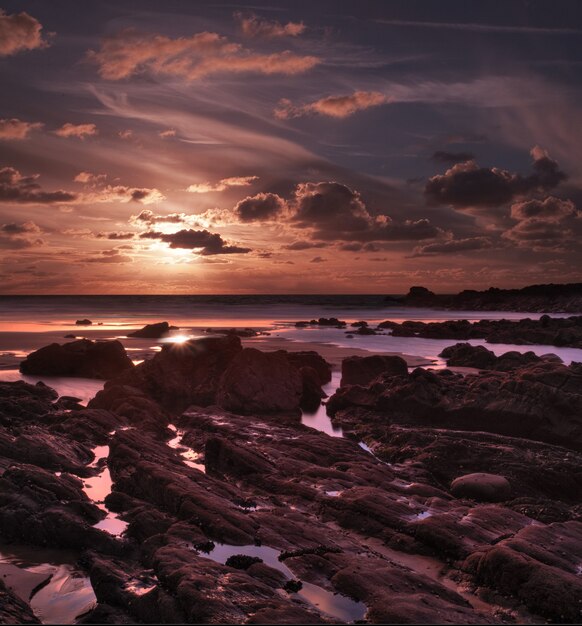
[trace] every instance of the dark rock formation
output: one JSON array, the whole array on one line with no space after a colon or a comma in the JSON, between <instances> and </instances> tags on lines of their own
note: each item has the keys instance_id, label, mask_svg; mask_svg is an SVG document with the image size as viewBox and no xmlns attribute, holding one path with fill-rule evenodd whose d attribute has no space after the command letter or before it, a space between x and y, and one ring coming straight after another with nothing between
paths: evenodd
<instances>
[{"instance_id":1,"label":"dark rock formation","mask_svg":"<svg viewBox=\"0 0 582 626\"><path fill-rule=\"evenodd\" d=\"M466 290L454 295L437 295L423 287L412 287L403 301L398 302L407 306L434 307L461 310L494 310L540 312L580 312L582 308L582 283L572 283L568 284L545 284L528 286L521 289L506 289L490 288L484 291ZM396 304L387 300L386 304Z\"/></svg>"},{"instance_id":2,"label":"dark rock formation","mask_svg":"<svg viewBox=\"0 0 582 626\"><path fill-rule=\"evenodd\" d=\"M349 413L363 409L373 411L395 423L437 428L454 428L464 430L481 430L563 445L573 449L582 450L582 367L576 363L568 367L562 364L544 360L507 372L483 372L478 375L463 376L449 371L432 372L418 368L409 375L395 376L386 375L377 379L368 386L345 385L327 402L328 411L333 415L342 410L342 420L349 420Z\"/></svg>"},{"instance_id":3,"label":"dark rock formation","mask_svg":"<svg viewBox=\"0 0 582 626\"><path fill-rule=\"evenodd\" d=\"M171 329L175 329L178 327L171 326L167 321L156 323L148 324L141 329L128 333L128 337L143 338L149 338L154 339L166 337L169 333Z\"/></svg>"},{"instance_id":4,"label":"dark rock formation","mask_svg":"<svg viewBox=\"0 0 582 626\"><path fill-rule=\"evenodd\" d=\"M20 371L25 374L51 376L63 376L106 379L118 376L123 372L134 367L133 363L127 355L123 346L119 341L92 341L84 339L63 344L51 344L29 354L25 360L20 363Z\"/></svg>"},{"instance_id":5,"label":"dark rock formation","mask_svg":"<svg viewBox=\"0 0 582 626\"><path fill-rule=\"evenodd\" d=\"M91 320L87 319L80 319L80 320L75 321L76 325L81 325L85 326L92 325L93 323Z\"/></svg>"},{"instance_id":6,"label":"dark rock formation","mask_svg":"<svg viewBox=\"0 0 582 626\"><path fill-rule=\"evenodd\" d=\"M368 385L375 379L382 374L393 376L406 376L408 372L406 361L400 357L396 356L374 355L367 357L352 356L342 360L342 372L341 385Z\"/></svg>"},{"instance_id":7,"label":"dark rock formation","mask_svg":"<svg viewBox=\"0 0 582 626\"><path fill-rule=\"evenodd\" d=\"M311 407L316 394L321 398L321 386L331 380L331 369L328 363L315 352L293 352L280 351L269 353L250 348L243 350L239 337L228 334L222 337L206 337L181 344L166 344L154 357L106 384L105 388L91 401L90 407L119 411L134 423L138 418L131 413L162 415L166 411L181 411L191 405L206 406L217 404L232 411L248 413L271 413L281 411L298 411L303 400ZM313 369L315 373L301 372L303 368ZM153 400L159 407L147 407Z\"/></svg>"},{"instance_id":8,"label":"dark rock formation","mask_svg":"<svg viewBox=\"0 0 582 626\"><path fill-rule=\"evenodd\" d=\"M242 414L287 412L298 409L303 392L303 383L301 374L289 361L284 351L267 353L251 348L246 348L234 357L222 375L216 397L216 404L228 410Z\"/></svg>"},{"instance_id":9,"label":"dark rock formation","mask_svg":"<svg viewBox=\"0 0 582 626\"><path fill-rule=\"evenodd\" d=\"M561 364L561 360L555 355L547 355L543 357L539 357L533 352L520 353L516 351L510 351L498 357L491 351L482 346L473 346L468 343L460 343L446 348L438 355L445 358L448 366L457 366L500 371L510 371L524 366L542 361L552 361Z\"/></svg>"}]
</instances>

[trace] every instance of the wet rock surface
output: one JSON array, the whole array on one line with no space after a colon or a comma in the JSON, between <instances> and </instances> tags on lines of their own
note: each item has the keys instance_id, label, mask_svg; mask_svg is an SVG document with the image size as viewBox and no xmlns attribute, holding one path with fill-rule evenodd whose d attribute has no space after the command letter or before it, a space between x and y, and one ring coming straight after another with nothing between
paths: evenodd
<instances>
[{"instance_id":1,"label":"wet rock surface","mask_svg":"<svg viewBox=\"0 0 582 626\"><path fill-rule=\"evenodd\" d=\"M164 348L158 355L108 383L87 408L62 409L55 392L43 385L0 383L0 535L9 542L74 549L92 584L98 603L79 623L332 623L365 620L372 623L527 623L580 621L582 542L582 461L579 416L582 370L554 362L538 361L511 369L463 376L449 372L412 371L395 358L350 361L342 386L329 401L329 409L348 437L333 437L302 424L296 410L307 395L321 399L321 386L332 377L329 367L317 354L243 350L237 337L225 336ZM84 483L110 476L102 503ZM113 513L128 525L120 537L103 526ZM27 606L15 606L9 598L5 605L26 619Z\"/></svg>"},{"instance_id":2,"label":"wet rock surface","mask_svg":"<svg viewBox=\"0 0 582 626\"><path fill-rule=\"evenodd\" d=\"M118 341L93 341L82 339L64 344L51 344L29 354L25 360L20 363L20 371L25 374L52 376L65 376L104 379L112 378L133 367L133 362L128 357L122 344Z\"/></svg>"},{"instance_id":3,"label":"wet rock surface","mask_svg":"<svg viewBox=\"0 0 582 626\"><path fill-rule=\"evenodd\" d=\"M342 386L328 402L328 411L337 418L341 425L357 422L359 413L367 411L373 413L378 420L388 420L392 423L416 426L490 432L562 445L575 450L582 450L582 365L574 363L568 366L549 360L542 359L508 372L485 371L464 376L447 370L431 371L418 368L409 374L401 376L380 375L369 386L355 385Z\"/></svg>"}]
</instances>

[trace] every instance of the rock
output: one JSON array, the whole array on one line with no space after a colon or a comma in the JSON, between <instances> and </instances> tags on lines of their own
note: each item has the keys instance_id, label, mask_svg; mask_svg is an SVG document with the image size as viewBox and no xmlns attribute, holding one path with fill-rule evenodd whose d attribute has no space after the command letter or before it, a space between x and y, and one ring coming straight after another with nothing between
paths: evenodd
<instances>
[{"instance_id":1,"label":"rock","mask_svg":"<svg viewBox=\"0 0 582 626\"><path fill-rule=\"evenodd\" d=\"M86 319L80 319L75 322L76 325L82 325L86 326L91 325L94 323L90 320L85 318Z\"/></svg>"},{"instance_id":2,"label":"rock","mask_svg":"<svg viewBox=\"0 0 582 626\"><path fill-rule=\"evenodd\" d=\"M493 365L498 360L494 353L483 346L473 346L468 343L459 343L444 349L439 355L446 360L448 366L454 366L471 367L481 369L493 369Z\"/></svg>"},{"instance_id":3,"label":"rock","mask_svg":"<svg viewBox=\"0 0 582 626\"><path fill-rule=\"evenodd\" d=\"M406 361L398 356L374 355L367 357L352 356L342 360L342 373L341 386L352 385L367 385L380 375L384 374L392 376L408 375L408 369Z\"/></svg>"},{"instance_id":4,"label":"rock","mask_svg":"<svg viewBox=\"0 0 582 626\"><path fill-rule=\"evenodd\" d=\"M318 376L319 385L324 385L330 382L332 377L331 365L315 351L298 351L296 352L287 352L287 357L290 363L298 369L305 367L309 367L316 371Z\"/></svg>"},{"instance_id":5,"label":"rock","mask_svg":"<svg viewBox=\"0 0 582 626\"><path fill-rule=\"evenodd\" d=\"M206 406L215 403L217 390L222 375L232 360L242 349L240 339L232 334L221 337L208 337L188 341L182 344L165 344L159 353L106 384L104 391L98 394L90 404L91 407L118 410L112 407L123 403L123 396L128 388L134 389L131 395L143 394L149 403L153 400L163 407L156 410L159 415L169 411L182 411L191 405ZM128 400L128 405L124 410L124 415L130 415L132 402Z\"/></svg>"},{"instance_id":6,"label":"rock","mask_svg":"<svg viewBox=\"0 0 582 626\"><path fill-rule=\"evenodd\" d=\"M13 426L24 423L35 422L47 414L55 410L53 403L59 396L55 390L40 382L33 385L22 381L14 382L0 382L0 424L7 427Z\"/></svg>"},{"instance_id":7,"label":"rock","mask_svg":"<svg viewBox=\"0 0 582 626\"><path fill-rule=\"evenodd\" d=\"M0 624L41 624L40 620L35 616L28 604L14 594L11 590L7 588L3 581L0 578Z\"/></svg>"},{"instance_id":8,"label":"rock","mask_svg":"<svg viewBox=\"0 0 582 626\"><path fill-rule=\"evenodd\" d=\"M434 306L438 299L436 295L433 292L426 288L421 286L412 286L405 298L403 303L407 306Z\"/></svg>"},{"instance_id":9,"label":"rock","mask_svg":"<svg viewBox=\"0 0 582 626\"><path fill-rule=\"evenodd\" d=\"M255 337L260 335L259 331L251 328L232 328L228 329L214 328L207 328L205 332L211 334L232 335L244 338Z\"/></svg>"},{"instance_id":10,"label":"rock","mask_svg":"<svg viewBox=\"0 0 582 626\"><path fill-rule=\"evenodd\" d=\"M353 419L357 422L361 411L368 411L386 422L402 425L490 432L560 445L576 450L582 450L582 369L573 364L569 367L551 361L541 360L508 372L483 371L478 374L464 376L445 370L434 372L418 368L408 375L379 375L367 388L360 385L344 385L327 401L327 411L332 416L341 411L341 423L348 423Z\"/></svg>"},{"instance_id":11,"label":"rock","mask_svg":"<svg viewBox=\"0 0 582 626\"><path fill-rule=\"evenodd\" d=\"M223 408L240 414L273 413L298 410L303 392L303 382L300 373L289 361L284 351L267 353L251 348L245 348L233 358L221 378L216 397L216 403Z\"/></svg>"},{"instance_id":12,"label":"rock","mask_svg":"<svg viewBox=\"0 0 582 626\"><path fill-rule=\"evenodd\" d=\"M487 502L501 502L509 499L511 495L511 486L509 482L505 477L493 474L485 473L472 473L456 478L451 485L451 493L458 498L467 498Z\"/></svg>"},{"instance_id":13,"label":"rock","mask_svg":"<svg viewBox=\"0 0 582 626\"><path fill-rule=\"evenodd\" d=\"M321 386L320 377L317 371L313 368L309 366L304 366L299 369L302 381L302 393L300 401L300 407L305 411L312 413L316 411L321 404L321 400L326 394L322 391Z\"/></svg>"},{"instance_id":14,"label":"rock","mask_svg":"<svg viewBox=\"0 0 582 626\"><path fill-rule=\"evenodd\" d=\"M579 572L579 565L582 559L582 522L572 521L547 525L529 525L513 535L489 547L477 551L466 559L463 569L472 573L479 584L489 585L504 594L513 594L529 609L555 623L581 623L582 587Z\"/></svg>"},{"instance_id":15,"label":"rock","mask_svg":"<svg viewBox=\"0 0 582 626\"><path fill-rule=\"evenodd\" d=\"M360 326L356 334L366 336L372 335L376 335L377 333L376 331L366 326Z\"/></svg>"},{"instance_id":16,"label":"rock","mask_svg":"<svg viewBox=\"0 0 582 626\"><path fill-rule=\"evenodd\" d=\"M356 328L363 328L368 326L368 322L364 321L358 321L351 323L350 326Z\"/></svg>"},{"instance_id":17,"label":"rock","mask_svg":"<svg viewBox=\"0 0 582 626\"><path fill-rule=\"evenodd\" d=\"M83 339L60 345L53 343L29 354L25 360L20 363L20 371L25 374L49 376L63 376L106 379L113 378L134 367L133 363L127 355L123 346L119 341L103 341L95 342Z\"/></svg>"},{"instance_id":18,"label":"rock","mask_svg":"<svg viewBox=\"0 0 582 626\"><path fill-rule=\"evenodd\" d=\"M155 339L164 337L168 335L170 330L174 328L168 322L164 321L164 322L149 324L140 329L130 333L128 333L128 337L147 338Z\"/></svg>"}]
</instances>

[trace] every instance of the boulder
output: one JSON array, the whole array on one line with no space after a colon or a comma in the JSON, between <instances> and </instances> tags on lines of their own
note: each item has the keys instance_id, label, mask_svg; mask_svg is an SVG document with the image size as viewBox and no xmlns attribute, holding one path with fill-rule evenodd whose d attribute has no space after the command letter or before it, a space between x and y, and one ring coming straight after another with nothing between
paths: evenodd
<instances>
[{"instance_id":1,"label":"boulder","mask_svg":"<svg viewBox=\"0 0 582 626\"><path fill-rule=\"evenodd\" d=\"M251 348L246 348L234 357L221 378L215 402L223 408L240 414L273 413L298 410L303 392L303 382L300 372L289 361L284 351L264 352Z\"/></svg>"},{"instance_id":2,"label":"boulder","mask_svg":"<svg viewBox=\"0 0 582 626\"><path fill-rule=\"evenodd\" d=\"M88 326L93 324L94 323L90 320L85 318L86 319L82 319L76 320L75 324L78 325Z\"/></svg>"},{"instance_id":3,"label":"boulder","mask_svg":"<svg viewBox=\"0 0 582 626\"><path fill-rule=\"evenodd\" d=\"M291 364L295 366L298 369L305 367L313 368L317 373L320 386L329 383L331 380L332 375L331 370L331 365L315 351L299 351L295 352L288 352L287 357Z\"/></svg>"},{"instance_id":4,"label":"boulder","mask_svg":"<svg viewBox=\"0 0 582 626\"><path fill-rule=\"evenodd\" d=\"M499 475L486 473L472 473L456 478L451 485L451 493L458 498L465 498L487 502L499 502L508 500L511 495L511 486L508 480L504 477Z\"/></svg>"},{"instance_id":5,"label":"boulder","mask_svg":"<svg viewBox=\"0 0 582 626\"><path fill-rule=\"evenodd\" d=\"M468 343L459 343L444 349L439 355L446 360L448 366L452 366L471 367L481 369L493 369L493 366L496 361L496 357L494 353L483 346L473 346Z\"/></svg>"},{"instance_id":6,"label":"boulder","mask_svg":"<svg viewBox=\"0 0 582 626\"><path fill-rule=\"evenodd\" d=\"M133 363L127 355L123 346L119 341L102 341L96 342L84 339L63 344L53 343L29 354L25 360L20 363L20 371L24 374L47 376L62 376L107 379L115 377L134 367Z\"/></svg>"},{"instance_id":7,"label":"boulder","mask_svg":"<svg viewBox=\"0 0 582 626\"><path fill-rule=\"evenodd\" d=\"M164 322L149 324L138 330L128 334L128 337L143 338L148 338L155 339L164 337L168 335L170 330L176 327L170 326L168 322L164 321Z\"/></svg>"},{"instance_id":8,"label":"boulder","mask_svg":"<svg viewBox=\"0 0 582 626\"><path fill-rule=\"evenodd\" d=\"M168 411L182 411L191 405L206 406L215 403L216 393L221 376L232 360L242 349L240 339L232 334L219 337L206 337L185 342L181 344L165 344L160 352L107 384L102 394L97 394L95 401L90 403L91 407L118 410L110 405L110 400L116 404L123 402L123 391L116 392L112 391L113 387L133 388L132 396L140 393L162 405Z\"/></svg>"},{"instance_id":9,"label":"boulder","mask_svg":"<svg viewBox=\"0 0 582 626\"><path fill-rule=\"evenodd\" d=\"M364 357L354 356L346 358L342 362L342 373L341 386L352 385L367 385L380 375L384 374L392 376L402 376L408 374L408 369L406 361L398 356L374 355Z\"/></svg>"}]
</instances>

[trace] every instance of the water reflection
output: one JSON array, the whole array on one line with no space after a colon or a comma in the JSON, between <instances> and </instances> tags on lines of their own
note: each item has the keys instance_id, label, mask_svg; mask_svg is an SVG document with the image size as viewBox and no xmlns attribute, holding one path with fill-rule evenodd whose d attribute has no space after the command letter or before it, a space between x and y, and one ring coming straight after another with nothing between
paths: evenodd
<instances>
[{"instance_id":1,"label":"water reflection","mask_svg":"<svg viewBox=\"0 0 582 626\"><path fill-rule=\"evenodd\" d=\"M301 421L305 425L328 434L335 437L343 437L343 432L340 426L334 426L330 418L327 414L325 405L321 404L315 413L303 412ZM341 371L334 371L330 382L321 388L330 398L340 386L341 376Z\"/></svg>"}]
</instances>

